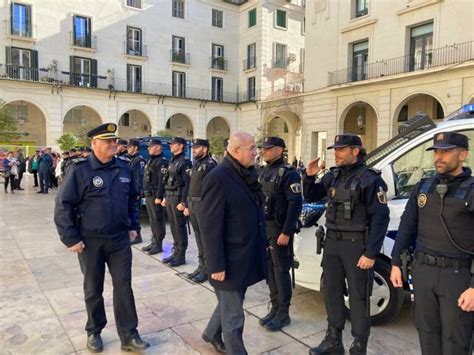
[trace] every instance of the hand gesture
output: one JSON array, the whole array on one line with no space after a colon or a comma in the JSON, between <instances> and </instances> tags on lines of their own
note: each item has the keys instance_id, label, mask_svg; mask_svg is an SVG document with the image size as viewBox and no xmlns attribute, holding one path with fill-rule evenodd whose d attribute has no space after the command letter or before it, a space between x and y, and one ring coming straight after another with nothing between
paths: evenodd
<instances>
[{"instance_id":1,"label":"hand gesture","mask_svg":"<svg viewBox=\"0 0 474 355\"><path fill-rule=\"evenodd\" d=\"M361 269L370 269L374 266L375 262L375 260L374 259L370 259L362 255L359 260L357 264L357 268L358 267Z\"/></svg>"},{"instance_id":2,"label":"hand gesture","mask_svg":"<svg viewBox=\"0 0 474 355\"><path fill-rule=\"evenodd\" d=\"M306 169L306 174L309 176L314 176L318 174L323 170L325 169L325 163L323 160L319 165L320 158L316 158L309 163Z\"/></svg>"},{"instance_id":3,"label":"hand gesture","mask_svg":"<svg viewBox=\"0 0 474 355\"><path fill-rule=\"evenodd\" d=\"M176 206L176 208L177 210L183 212L185 210L185 206L182 202L180 203Z\"/></svg>"},{"instance_id":4,"label":"hand gesture","mask_svg":"<svg viewBox=\"0 0 474 355\"><path fill-rule=\"evenodd\" d=\"M136 239L138 235L137 231L133 230L132 230L128 232L130 241L132 242Z\"/></svg>"},{"instance_id":5,"label":"hand gesture","mask_svg":"<svg viewBox=\"0 0 474 355\"><path fill-rule=\"evenodd\" d=\"M395 266L392 266L390 279L394 287L399 288L399 287L403 287L403 283L401 270L400 267L393 265Z\"/></svg>"},{"instance_id":6,"label":"hand gesture","mask_svg":"<svg viewBox=\"0 0 474 355\"><path fill-rule=\"evenodd\" d=\"M161 203L161 204L164 208L166 205L166 198L164 198Z\"/></svg>"},{"instance_id":7,"label":"hand gesture","mask_svg":"<svg viewBox=\"0 0 474 355\"><path fill-rule=\"evenodd\" d=\"M287 246L289 244L290 238L289 236L282 233L281 233L278 238L277 241L277 245L282 246Z\"/></svg>"},{"instance_id":8,"label":"hand gesture","mask_svg":"<svg viewBox=\"0 0 474 355\"><path fill-rule=\"evenodd\" d=\"M162 199L155 198L155 202L154 200L155 205L161 205L162 203Z\"/></svg>"},{"instance_id":9,"label":"hand gesture","mask_svg":"<svg viewBox=\"0 0 474 355\"><path fill-rule=\"evenodd\" d=\"M464 291L461 295L458 300L458 305L462 310L466 312L470 312L474 311L474 288L471 287Z\"/></svg>"},{"instance_id":10,"label":"hand gesture","mask_svg":"<svg viewBox=\"0 0 474 355\"><path fill-rule=\"evenodd\" d=\"M186 207L183 211L184 216L188 217L189 215L189 209L187 208Z\"/></svg>"},{"instance_id":11,"label":"hand gesture","mask_svg":"<svg viewBox=\"0 0 474 355\"><path fill-rule=\"evenodd\" d=\"M80 242L68 248L69 251L78 253L82 253L84 248L85 248L85 244L81 241Z\"/></svg>"},{"instance_id":12,"label":"hand gesture","mask_svg":"<svg viewBox=\"0 0 474 355\"><path fill-rule=\"evenodd\" d=\"M221 271L223 272L212 273L211 275L211 279L222 282L223 281L225 280L225 271Z\"/></svg>"}]
</instances>

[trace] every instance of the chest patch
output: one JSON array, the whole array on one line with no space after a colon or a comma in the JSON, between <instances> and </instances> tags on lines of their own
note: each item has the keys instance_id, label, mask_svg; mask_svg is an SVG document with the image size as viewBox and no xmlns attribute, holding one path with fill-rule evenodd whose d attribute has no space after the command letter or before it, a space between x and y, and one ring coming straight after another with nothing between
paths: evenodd
<instances>
[{"instance_id":1,"label":"chest patch","mask_svg":"<svg viewBox=\"0 0 474 355\"><path fill-rule=\"evenodd\" d=\"M130 179L126 177L119 177L121 183L129 183L130 181Z\"/></svg>"},{"instance_id":2,"label":"chest patch","mask_svg":"<svg viewBox=\"0 0 474 355\"><path fill-rule=\"evenodd\" d=\"M427 200L427 195L424 193L420 193L417 200L418 206L419 208L423 208L426 204Z\"/></svg>"},{"instance_id":3,"label":"chest patch","mask_svg":"<svg viewBox=\"0 0 474 355\"><path fill-rule=\"evenodd\" d=\"M336 189L333 187L331 187L329 191L329 194L331 198L334 198L336 193Z\"/></svg>"},{"instance_id":4,"label":"chest patch","mask_svg":"<svg viewBox=\"0 0 474 355\"><path fill-rule=\"evenodd\" d=\"M95 176L94 178L93 176L92 182L94 186L98 188L102 187L104 183L102 178L99 176Z\"/></svg>"}]
</instances>

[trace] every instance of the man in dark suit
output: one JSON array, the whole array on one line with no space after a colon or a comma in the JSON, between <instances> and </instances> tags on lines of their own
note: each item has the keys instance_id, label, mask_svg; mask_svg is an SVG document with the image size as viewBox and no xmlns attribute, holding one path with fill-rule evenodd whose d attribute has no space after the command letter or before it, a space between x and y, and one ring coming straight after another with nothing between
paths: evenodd
<instances>
[{"instance_id":1,"label":"man in dark suit","mask_svg":"<svg viewBox=\"0 0 474 355\"><path fill-rule=\"evenodd\" d=\"M202 199L198 217L202 223L201 227L203 247L209 278L218 299L218 304L202 336L205 341L211 343L218 352L230 354L247 354L242 337L244 322L243 300L248 287L266 278L266 255L265 219L263 207L264 197L254 164L257 153L255 140L249 133L235 133L230 138L226 156L221 165L213 169L204 180L202 188Z\"/></svg>"}]
</instances>

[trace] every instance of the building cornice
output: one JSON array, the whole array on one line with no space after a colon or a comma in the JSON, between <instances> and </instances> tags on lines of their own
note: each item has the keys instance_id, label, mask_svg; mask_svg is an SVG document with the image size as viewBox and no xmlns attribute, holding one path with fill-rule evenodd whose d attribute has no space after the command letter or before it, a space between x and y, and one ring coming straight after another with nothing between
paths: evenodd
<instances>
[{"instance_id":1,"label":"building cornice","mask_svg":"<svg viewBox=\"0 0 474 355\"><path fill-rule=\"evenodd\" d=\"M396 13L398 16L403 15L410 12L429 6L436 4L438 4L442 2L442 0L430 0L425 2L411 6L407 4L407 7L403 9L396 12Z\"/></svg>"},{"instance_id":2,"label":"building cornice","mask_svg":"<svg viewBox=\"0 0 474 355\"><path fill-rule=\"evenodd\" d=\"M340 29L340 33L345 33L351 31L377 23L377 19L367 19L366 21L360 22L355 23L348 26Z\"/></svg>"}]
</instances>

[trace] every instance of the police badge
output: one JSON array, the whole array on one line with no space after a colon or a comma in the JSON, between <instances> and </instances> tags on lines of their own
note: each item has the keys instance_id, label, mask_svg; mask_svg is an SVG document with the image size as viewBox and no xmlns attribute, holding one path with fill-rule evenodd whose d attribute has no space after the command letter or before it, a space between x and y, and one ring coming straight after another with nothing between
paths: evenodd
<instances>
[{"instance_id":1,"label":"police badge","mask_svg":"<svg viewBox=\"0 0 474 355\"><path fill-rule=\"evenodd\" d=\"M423 208L426 204L427 200L427 195L425 193L421 193L418 197L417 201L418 205L419 208Z\"/></svg>"}]
</instances>

